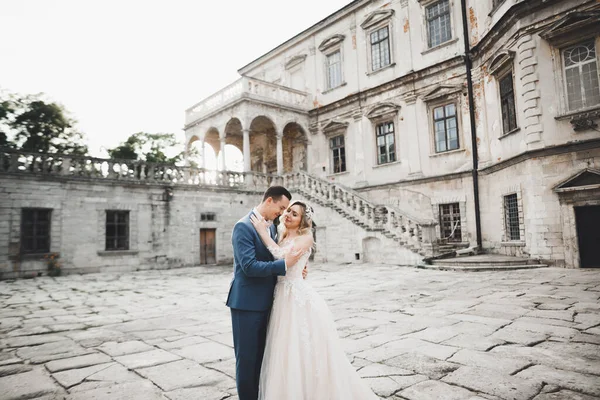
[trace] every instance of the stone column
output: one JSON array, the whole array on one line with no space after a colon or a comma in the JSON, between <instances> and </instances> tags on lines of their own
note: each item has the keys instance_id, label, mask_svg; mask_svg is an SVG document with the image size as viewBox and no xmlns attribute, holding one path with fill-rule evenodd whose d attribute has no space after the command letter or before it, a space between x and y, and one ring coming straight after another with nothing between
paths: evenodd
<instances>
[{"instance_id":1,"label":"stone column","mask_svg":"<svg viewBox=\"0 0 600 400\"><path fill-rule=\"evenodd\" d=\"M225 152L226 138L221 136L220 141L220 149L219 154L221 157L220 166L220 170L224 171L226 168L226 156Z\"/></svg>"},{"instance_id":2,"label":"stone column","mask_svg":"<svg viewBox=\"0 0 600 400\"><path fill-rule=\"evenodd\" d=\"M277 138L277 174L279 175L283 175L283 144L282 139L283 141L283 137L282 133L280 136L278 133Z\"/></svg>"},{"instance_id":3,"label":"stone column","mask_svg":"<svg viewBox=\"0 0 600 400\"><path fill-rule=\"evenodd\" d=\"M205 169L206 168L205 149L205 140L203 137L201 140L201 148L200 153L202 161L201 168Z\"/></svg>"},{"instance_id":4,"label":"stone column","mask_svg":"<svg viewBox=\"0 0 600 400\"><path fill-rule=\"evenodd\" d=\"M407 126L409 135L413 135L414 136L407 141L408 152L407 153L409 172L409 177L422 177L423 175L421 161L421 149L420 142L421 138L420 125L423 120L427 121L427 115L420 116L418 112L417 102L417 98L414 94L410 94L405 97L406 108ZM411 112L407 109L412 108ZM401 149L397 148L399 153ZM424 135L427 137L428 133Z\"/></svg>"},{"instance_id":5,"label":"stone column","mask_svg":"<svg viewBox=\"0 0 600 400\"><path fill-rule=\"evenodd\" d=\"M251 168L251 159L250 144L249 129L243 129L243 148L244 168L244 172L250 172Z\"/></svg>"}]
</instances>

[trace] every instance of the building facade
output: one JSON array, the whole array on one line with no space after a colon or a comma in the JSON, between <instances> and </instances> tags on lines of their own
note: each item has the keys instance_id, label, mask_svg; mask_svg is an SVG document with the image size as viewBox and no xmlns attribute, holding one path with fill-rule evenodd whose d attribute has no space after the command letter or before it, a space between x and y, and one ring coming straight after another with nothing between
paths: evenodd
<instances>
[{"instance_id":1,"label":"building facade","mask_svg":"<svg viewBox=\"0 0 600 400\"><path fill-rule=\"evenodd\" d=\"M241 79L186 111L186 139L189 146L198 141L212 145L216 152L223 152L226 144L235 145L244 155L244 171L284 175L299 171L360 196L385 211L383 218L387 224L391 209L418 222L419 235L434 225L434 242L460 247L477 245L477 213L481 221L482 248L489 252L538 258L558 267L600 267L596 226L600 226L600 133L597 126L600 115L599 57L600 35L600 4L592 0L468 0L463 3L456 0L409 0L355 1L240 69ZM472 62L473 104L469 104L465 49ZM474 174L478 183L478 202L474 195ZM474 173L473 151L478 161Z\"/></svg>"}]
</instances>

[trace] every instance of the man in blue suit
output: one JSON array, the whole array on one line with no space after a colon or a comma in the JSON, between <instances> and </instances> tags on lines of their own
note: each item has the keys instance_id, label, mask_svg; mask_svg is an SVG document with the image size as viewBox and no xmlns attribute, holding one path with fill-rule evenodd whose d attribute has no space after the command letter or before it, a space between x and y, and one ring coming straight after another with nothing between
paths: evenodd
<instances>
[{"instance_id":1,"label":"man in blue suit","mask_svg":"<svg viewBox=\"0 0 600 400\"><path fill-rule=\"evenodd\" d=\"M269 316L273 301L273 294L278 275L286 275L286 266L295 264L299 260L300 254L288 254L284 260L275 260L258 235L250 220L252 214L271 222L281 215L287 208L292 197L288 190L280 186L272 186L265 192L261 203L235 225L232 236L232 241L234 252L234 274L226 304L231 310L234 346L236 361L236 381L239 400L257 400L261 365L263 357ZM276 227L270 226L271 237L276 240Z\"/></svg>"}]
</instances>

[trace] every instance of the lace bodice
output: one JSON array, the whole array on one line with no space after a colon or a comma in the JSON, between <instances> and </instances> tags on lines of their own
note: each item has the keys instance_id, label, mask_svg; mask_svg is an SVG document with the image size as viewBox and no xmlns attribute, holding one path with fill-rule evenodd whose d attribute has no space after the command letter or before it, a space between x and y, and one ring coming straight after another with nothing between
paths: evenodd
<instances>
[{"instance_id":1,"label":"lace bodice","mask_svg":"<svg viewBox=\"0 0 600 400\"><path fill-rule=\"evenodd\" d=\"M302 271L308 260L312 251L309 249L301 256L297 263L292 266L287 266L287 271L285 276L279 276L277 281L285 280L298 279L302 279ZM278 247L267 246L270 251L276 259L281 259L285 258L286 254L292 249L295 238L293 239L284 239L284 241L280 243Z\"/></svg>"}]
</instances>

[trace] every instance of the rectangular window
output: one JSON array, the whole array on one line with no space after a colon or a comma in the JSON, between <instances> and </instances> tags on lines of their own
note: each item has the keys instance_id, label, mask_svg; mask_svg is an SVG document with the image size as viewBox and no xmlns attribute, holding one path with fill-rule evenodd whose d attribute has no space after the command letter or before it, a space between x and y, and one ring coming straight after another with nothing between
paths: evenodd
<instances>
[{"instance_id":1,"label":"rectangular window","mask_svg":"<svg viewBox=\"0 0 600 400\"><path fill-rule=\"evenodd\" d=\"M106 210L106 250L129 250L129 211L112 211Z\"/></svg>"},{"instance_id":2,"label":"rectangular window","mask_svg":"<svg viewBox=\"0 0 600 400\"><path fill-rule=\"evenodd\" d=\"M34 209L24 208L21 214L21 254L42 254L50 252L51 209Z\"/></svg>"},{"instance_id":3,"label":"rectangular window","mask_svg":"<svg viewBox=\"0 0 600 400\"><path fill-rule=\"evenodd\" d=\"M201 213L201 221L215 221L216 219L216 214L214 213Z\"/></svg>"},{"instance_id":4,"label":"rectangular window","mask_svg":"<svg viewBox=\"0 0 600 400\"><path fill-rule=\"evenodd\" d=\"M327 55L327 88L330 89L340 86L342 83L342 67L341 52L339 50L331 54Z\"/></svg>"},{"instance_id":5,"label":"rectangular window","mask_svg":"<svg viewBox=\"0 0 600 400\"><path fill-rule=\"evenodd\" d=\"M517 194L512 194L510 195L504 196L504 204L505 222L506 236L507 240L512 241L517 241L521 240L520 233L519 217L518 202Z\"/></svg>"},{"instance_id":6,"label":"rectangular window","mask_svg":"<svg viewBox=\"0 0 600 400\"><path fill-rule=\"evenodd\" d=\"M394 126L393 122L385 122L376 126L376 137L378 152L378 164L383 164L392 162L396 161L395 150L394 130Z\"/></svg>"},{"instance_id":7,"label":"rectangular window","mask_svg":"<svg viewBox=\"0 0 600 400\"><path fill-rule=\"evenodd\" d=\"M516 117L515 102L513 80L513 76L512 71L499 80L501 105L503 129L504 134L511 132L517 128Z\"/></svg>"},{"instance_id":8,"label":"rectangular window","mask_svg":"<svg viewBox=\"0 0 600 400\"><path fill-rule=\"evenodd\" d=\"M443 0L431 5L426 8L426 19L428 35L428 44L429 48L435 47L452 39L451 24L450 4L449 0Z\"/></svg>"},{"instance_id":9,"label":"rectangular window","mask_svg":"<svg viewBox=\"0 0 600 400\"><path fill-rule=\"evenodd\" d=\"M371 52L372 71L375 71L391 64L389 32L388 25L375 31L370 34Z\"/></svg>"},{"instance_id":10,"label":"rectangular window","mask_svg":"<svg viewBox=\"0 0 600 400\"><path fill-rule=\"evenodd\" d=\"M456 111L456 106L453 102L445 105L433 108L433 121L434 125L435 147L437 153L458 149L459 148L458 129Z\"/></svg>"},{"instance_id":11,"label":"rectangular window","mask_svg":"<svg viewBox=\"0 0 600 400\"><path fill-rule=\"evenodd\" d=\"M449 204L443 204L439 205L441 237L449 242L462 242L461 227L461 220L459 203L451 203Z\"/></svg>"},{"instance_id":12,"label":"rectangular window","mask_svg":"<svg viewBox=\"0 0 600 400\"><path fill-rule=\"evenodd\" d=\"M340 173L346 171L345 148L344 141L344 136L340 135L330 139L330 146L332 153L332 169L333 173Z\"/></svg>"},{"instance_id":13,"label":"rectangular window","mask_svg":"<svg viewBox=\"0 0 600 400\"><path fill-rule=\"evenodd\" d=\"M594 40L590 40L568 48L563 51L563 58L565 73L565 79L568 111L574 111L600 105L600 91L596 52Z\"/></svg>"}]
</instances>

